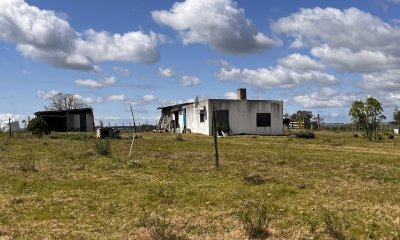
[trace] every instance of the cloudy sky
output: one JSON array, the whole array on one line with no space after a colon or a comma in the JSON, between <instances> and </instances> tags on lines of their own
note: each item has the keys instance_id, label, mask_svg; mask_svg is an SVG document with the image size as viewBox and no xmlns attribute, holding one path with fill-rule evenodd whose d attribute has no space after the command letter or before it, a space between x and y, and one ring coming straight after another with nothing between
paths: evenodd
<instances>
[{"instance_id":1,"label":"cloudy sky","mask_svg":"<svg viewBox=\"0 0 400 240\"><path fill-rule=\"evenodd\" d=\"M237 88L247 88L248 99L276 99L285 101L284 112L291 114L299 110L308 110L324 116L326 122L349 122L348 111L353 101L373 96L383 103L386 115L391 119L395 104L400 106L400 0L349 0L345 1L329 0L321 1L311 0L297 1L287 0L275 1L253 0L187 0L183 1L161 0L80 1L54 0L0 0L0 121L12 118L21 120L44 108L48 103L48 98L59 92L75 94L82 101L93 107L96 120L114 124L129 124L130 118L129 106L133 107L137 121L154 124L160 116L157 107L193 100L197 95L200 99L213 98L233 98Z\"/></svg>"}]
</instances>

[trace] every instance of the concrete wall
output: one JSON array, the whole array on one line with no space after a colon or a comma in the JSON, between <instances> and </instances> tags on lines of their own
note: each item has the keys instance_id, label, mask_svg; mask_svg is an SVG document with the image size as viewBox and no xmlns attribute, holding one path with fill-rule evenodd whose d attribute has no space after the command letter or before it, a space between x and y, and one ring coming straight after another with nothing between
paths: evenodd
<instances>
[{"instance_id":1,"label":"concrete wall","mask_svg":"<svg viewBox=\"0 0 400 240\"><path fill-rule=\"evenodd\" d=\"M187 128L191 129L192 132L204 134L209 135L210 130L209 121L209 115L207 111L207 106L205 110L204 107L206 103L206 101L203 101L199 102L199 106L196 108L194 104L186 105ZM204 122L200 122L200 110L204 110Z\"/></svg>"},{"instance_id":2,"label":"concrete wall","mask_svg":"<svg viewBox=\"0 0 400 240\"><path fill-rule=\"evenodd\" d=\"M214 105L216 110L229 110L229 126L233 134L244 134L267 135L283 135L283 101L263 100L247 100L243 101L239 100L218 100L209 99L207 102L210 117L212 113L212 105ZM271 127L257 127L257 113L271 113ZM212 135L212 128L211 130L212 123L210 119L209 124L209 130L208 135Z\"/></svg>"},{"instance_id":3,"label":"concrete wall","mask_svg":"<svg viewBox=\"0 0 400 240\"><path fill-rule=\"evenodd\" d=\"M283 101L267 100L233 100L211 99L208 100L200 101L196 109L194 103L183 106L178 115L179 131L182 132L184 125L184 111L186 111L186 128L195 133L199 133L208 135L212 135L212 105L214 105L217 110L229 110L229 126L233 134L244 134L267 135L283 135ZM257 127L257 113L271 113L271 127ZM200 110L204 110L204 122L200 122ZM173 119L174 113L171 113L169 117L167 113L163 115L166 119Z\"/></svg>"}]
</instances>

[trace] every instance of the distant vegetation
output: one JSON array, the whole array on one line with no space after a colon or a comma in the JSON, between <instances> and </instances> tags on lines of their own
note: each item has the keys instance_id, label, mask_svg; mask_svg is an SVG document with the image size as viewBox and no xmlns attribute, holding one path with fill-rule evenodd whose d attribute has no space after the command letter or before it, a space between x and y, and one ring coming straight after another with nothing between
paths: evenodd
<instances>
[{"instance_id":1,"label":"distant vegetation","mask_svg":"<svg viewBox=\"0 0 400 240\"><path fill-rule=\"evenodd\" d=\"M128 156L132 140L128 138L132 133L124 133L121 140L97 141L93 134L77 133L55 133L39 138L21 133L9 138L8 134L0 134L0 239L217 239L400 239L399 213L400 203L400 136L382 132L382 139L369 141L365 138L352 136L363 132L339 132L313 131L314 138L306 139L295 137L296 131L284 136L232 136L219 139L220 170L215 169L213 155L213 138L196 134L182 134L183 142L180 135L167 133L140 133L143 138L134 140L131 158Z\"/></svg>"}]
</instances>

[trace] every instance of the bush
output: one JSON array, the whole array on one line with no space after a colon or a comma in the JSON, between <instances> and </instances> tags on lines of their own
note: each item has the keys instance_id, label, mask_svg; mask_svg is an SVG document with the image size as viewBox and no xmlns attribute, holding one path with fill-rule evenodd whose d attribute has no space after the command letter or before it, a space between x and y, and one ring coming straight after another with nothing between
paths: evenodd
<instances>
[{"instance_id":1,"label":"bush","mask_svg":"<svg viewBox=\"0 0 400 240\"><path fill-rule=\"evenodd\" d=\"M48 125L43 118L39 117L35 117L37 118L34 118L28 123L27 130L31 132L32 132L32 134L37 136L42 138L43 134L47 134L46 135L50 133L50 129Z\"/></svg>"},{"instance_id":2,"label":"bush","mask_svg":"<svg viewBox=\"0 0 400 240\"><path fill-rule=\"evenodd\" d=\"M166 217L166 214L157 214L153 213L151 214L144 209L142 209L142 211L140 215L139 216L138 225L141 227L145 228L148 233L149 234L151 239L156 240L180 240L187 239L183 236L179 236L173 229L170 219Z\"/></svg>"},{"instance_id":3,"label":"bush","mask_svg":"<svg viewBox=\"0 0 400 240\"><path fill-rule=\"evenodd\" d=\"M358 138L359 137L358 133L357 133L353 134L353 136L354 138Z\"/></svg>"},{"instance_id":4,"label":"bush","mask_svg":"<svg viewBox=\"0 0 400 240\"><path fill-rule=\"evenodd\" d=\"M244 180L249 183L251 184L258 185L262 184L266 182L265 178L260 174L258 173L253 173L255 174L251 174L244 177Z\"/></svg>"},{"instance_id":5,"label":"bush","mask_svg":"<svg viewBox=\"0 0 400 240\"><path fill-rule=\"evenodd\" d=\"M388 137L388 139L394 139L394 135L393 134L389 134Z\"/></svg>"},{"instance_id":6,"label":"bush","mask_svg":"<svg viewBox=\"0 0 400 240\"><path fill-rule=\"evenodd\" d=\"M102 140L96 140L95 143L95 151L99 154L103 156L106 156L111 154L111 143L109 139L106 139Z\"/></svg>"},{"instance_id":7,"label":"bush","mask_svg":"<svg viewBox=\"0 0 400 240\"><path fill-rule=\"evenodd\" d=\"M340 240L345 240L350 239L347 230L349 228L349 224L344 218L340 217L326 209L323 209L322 218L323 221L325 225L325 230L332 238Z\"/></svg>"},{"instance_id":8,"label":"bush","mask_svg":"<svg viewBox=\"0 0 400 240\"><path fill-rule=\"evenodd\" d=\"M180 133L176 135L176 140L179 141L184 141L183 137L184 136Z\"/></svg>"},{"instance_id":9,"label":"bush","mask_svg":"<svg viewBox=\"0 0 400 240\"><path fill-rule=\"evenodd\" d=\"M267 207L265 203L261 201L252 200L248 200L242 204L241 208L237 211L237 216L239 220L243 225L247 235L251 238L262 239L268 237L269 233L267 229L268 225L267 212Z\"/></svg>"},{"instance_id":10,"label":"bush","mask_svg":"<svg viewBox=\"0 0 400 240\"><path fill-rule=\"evenodd\" d=\"M19 170L23 172L38 172L38 169L37 169L34 161L33 161L23 160L25 161L21 161L19 166Z\"/></svg>"},{"instance_id":11,"label":"bush","mask_svg":"<svg viewBox=\"0 0 400 240\"><path fill-rule=\"evenodd\" d=\"M315 134L312 132L306 131L302 131L298 133L297 132L296 137L301 138L315 138Z\"/></svg>"},{"instance_id":12,"label":"bush","mask_svg":"<svg viewBox=\"0 0 400 240\"><path fill-rule=\"evenodd\" d=\"M153 187L154 188L149 189L149 193L158 198L161 203L166 204L172 204L176 195L176 189L172 184L162 182L164 183L160 183Z\"/></svg>"}]
</instances>

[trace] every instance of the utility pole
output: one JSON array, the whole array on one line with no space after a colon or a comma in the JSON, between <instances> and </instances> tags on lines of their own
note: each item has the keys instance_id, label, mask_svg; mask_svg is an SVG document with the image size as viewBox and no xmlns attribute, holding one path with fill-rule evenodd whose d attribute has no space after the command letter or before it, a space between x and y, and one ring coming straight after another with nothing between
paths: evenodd
<instances>
[{"instance_id":1,"label":"utility pole","mask_svg":"<svg viewBox=\"0 0 400 240\"><path fill-rule=\"evenodd\" d=\"M216 106L212 105L213 114L212 121L212 127L214 139L214 147L215 165L218 170L219 168L219 164L218 147L218 140L217 133L218 135L217 125L217 121L215 107Z\"/></svg>"}]
</instances>

